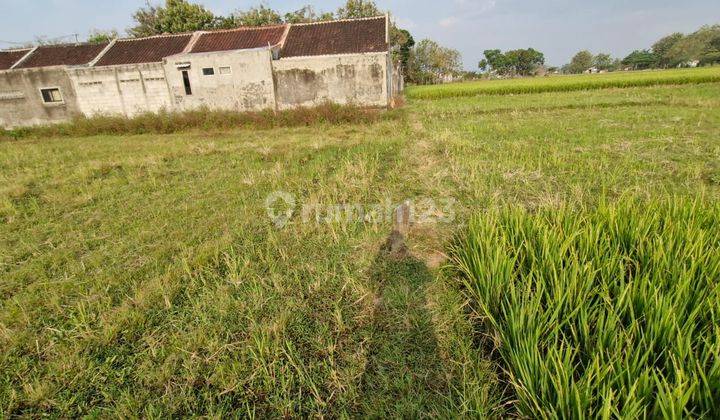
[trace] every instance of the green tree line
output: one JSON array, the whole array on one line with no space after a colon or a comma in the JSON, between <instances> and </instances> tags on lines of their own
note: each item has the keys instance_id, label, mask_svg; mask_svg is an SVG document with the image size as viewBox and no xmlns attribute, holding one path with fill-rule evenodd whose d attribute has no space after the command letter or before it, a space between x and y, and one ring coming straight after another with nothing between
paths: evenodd
<instances>
[{"instance_id":1,"label":"green tree line","mask_svg":"<svg viewBox=\"0 0 720 420\"><path fill-rule=\"evenodd\" d=\"M702 26L699 30L689 34L675 33L666 36L658 40L649 49L635 50L623 59L613 59L607 54L594 55L586 50L578 52L563 70L568 73L582 73L589 70L610 71L625 69L632 70L659 69L679 67L693 67L720 64L720 25Z\"/></svg>"}]
</instances>

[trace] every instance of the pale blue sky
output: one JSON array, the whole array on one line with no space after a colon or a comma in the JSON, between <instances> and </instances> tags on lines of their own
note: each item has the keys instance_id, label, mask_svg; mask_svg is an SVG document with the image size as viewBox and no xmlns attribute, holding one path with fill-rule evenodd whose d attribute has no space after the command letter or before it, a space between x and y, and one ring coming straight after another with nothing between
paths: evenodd
<instances>
[{"instance_id":1,"label":"pale blue sky","mask_svg":"<svg viewBox=\"0 0 720 420\"><path fill-rule=\"evenodd\" d=\"M705 24L720 23L720 0L606 0L602 1L554 0L532 1L522 0L377 0L378 6L391 12L400 25L410 30L417 40L429 37L461 51L467 69L474 69L481 58L483 50L493 48L507 49L533 47L545 53L549 64L558 65L566 63L577 50L586 48L595 53L606 52L622 57L634 49L645 48L661 36L675 31L690 32ZM0 0L0 41L31 42L35 36L55 37L75 33L85 37L92 28L124 30L132 24L131 13L144 4L144 0ZM283 12L296 9L311 3L318 10L335 10L343 0L269 0L268 5ZM217 14L226 14L233 10L258 4L258 0L199 0ZM0 43L0 48L9 48L12 44Z\"/></svg>"}]
</instances>

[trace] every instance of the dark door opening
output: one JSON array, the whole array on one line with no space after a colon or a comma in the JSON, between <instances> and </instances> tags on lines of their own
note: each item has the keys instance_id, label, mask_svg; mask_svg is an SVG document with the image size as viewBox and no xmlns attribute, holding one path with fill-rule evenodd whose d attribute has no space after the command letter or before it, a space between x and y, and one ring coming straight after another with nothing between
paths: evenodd
<instances>
[{"instance_id":1,"label":"dark door opening","mask_svg":"<svg viewBox=\"0 0 720 420\"><path fill-rule=\"evenodd\" d=\"M185 92L186 95L192 95L192 91L189 76L189 74L187 70L183 70L182 73Z\"/></svg>"}]
</instances>

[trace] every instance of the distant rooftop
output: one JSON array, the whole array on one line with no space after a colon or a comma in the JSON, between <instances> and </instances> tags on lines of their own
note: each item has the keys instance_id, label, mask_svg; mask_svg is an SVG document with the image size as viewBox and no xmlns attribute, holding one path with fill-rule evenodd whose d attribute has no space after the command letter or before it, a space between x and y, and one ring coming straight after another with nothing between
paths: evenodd
<instances>
[{"instance_id":1,"label":"distant rooftop","mask_svg":"<svg viewBox=\"0 0 720 420\"><path fill-rule=\"evenodd\" d=\"M240 28L229 30L208 32L201 35L191 49L192 53L250 49L275 46L281 43L288 25L279 25L277 26L271 26L255 28Z\"/></svg>"},{"instance_id":2,"label":"distant rooftop","mask_svg":"<svg viewBox=\"0 0 720 420\"><path fill-rule=\"evenodd\" d=\"M0 51L0 70L5 70L9 69L18 61L28 53L32 49L24 49L22 50L16 50Z\"/></svg>"},{"instance_id":3,"label":"distant rooftop","mask_svg":"<svg viewBox=\"0 0 720 420\"><path fill-rule=\"evenodd\" d=\"M31 53L28 58L23 61L15 68L30 68L65 65L84 65L89 63L109 44L106 43L102 44L84 44L40 46Z\"/></svg>"},{"instance_id":4,"label":"distant rooftop","mask_svg":"<svg viewBox=\"0 0 720 420\"><path fill-rule=\"evenodd\" d=\"M97 66L118 65L161 62L165 57L180 53L186 48L193 35L191 34L183 34L179 35L167 35L144 38L118 40L100 59L95 65Z\"/></svg>"},{"instance_id":5,"label":"distant rooftop","mask_svg":"<svg viewBox=\"0 0 720 420\"><path fill-rule=\"evenodd\" d=\"M281 53L281 57L291 57L342 54L385 52L389 51L386 36L386 16L372 18L323 22L304 24L292 25Z\"/></svg>"}]
</instances>

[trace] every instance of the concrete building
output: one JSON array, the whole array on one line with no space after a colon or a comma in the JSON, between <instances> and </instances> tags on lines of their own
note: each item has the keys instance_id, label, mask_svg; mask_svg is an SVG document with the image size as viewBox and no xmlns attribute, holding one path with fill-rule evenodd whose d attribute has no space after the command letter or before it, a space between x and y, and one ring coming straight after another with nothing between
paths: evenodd
<instances>
[{"instance_id":1,"label":"concrete building","mask_svg":"<svg viewBox=\"0 0 720 420\"><path fill-rule=\"evenodd\" d=\"M386 108L403 87L402 78L393 64L389 50L389 24L387 16L373 18L212 31L134 39L118 39L106 44L90 44L47 46L30 49L0 51L0 126L7 128L67 121L78 115L118 114L130 117L141 113L192 109L202 107L221 110L252 111L266 109L280 110L329 102Z\"/></svg>"}]
</instances>

